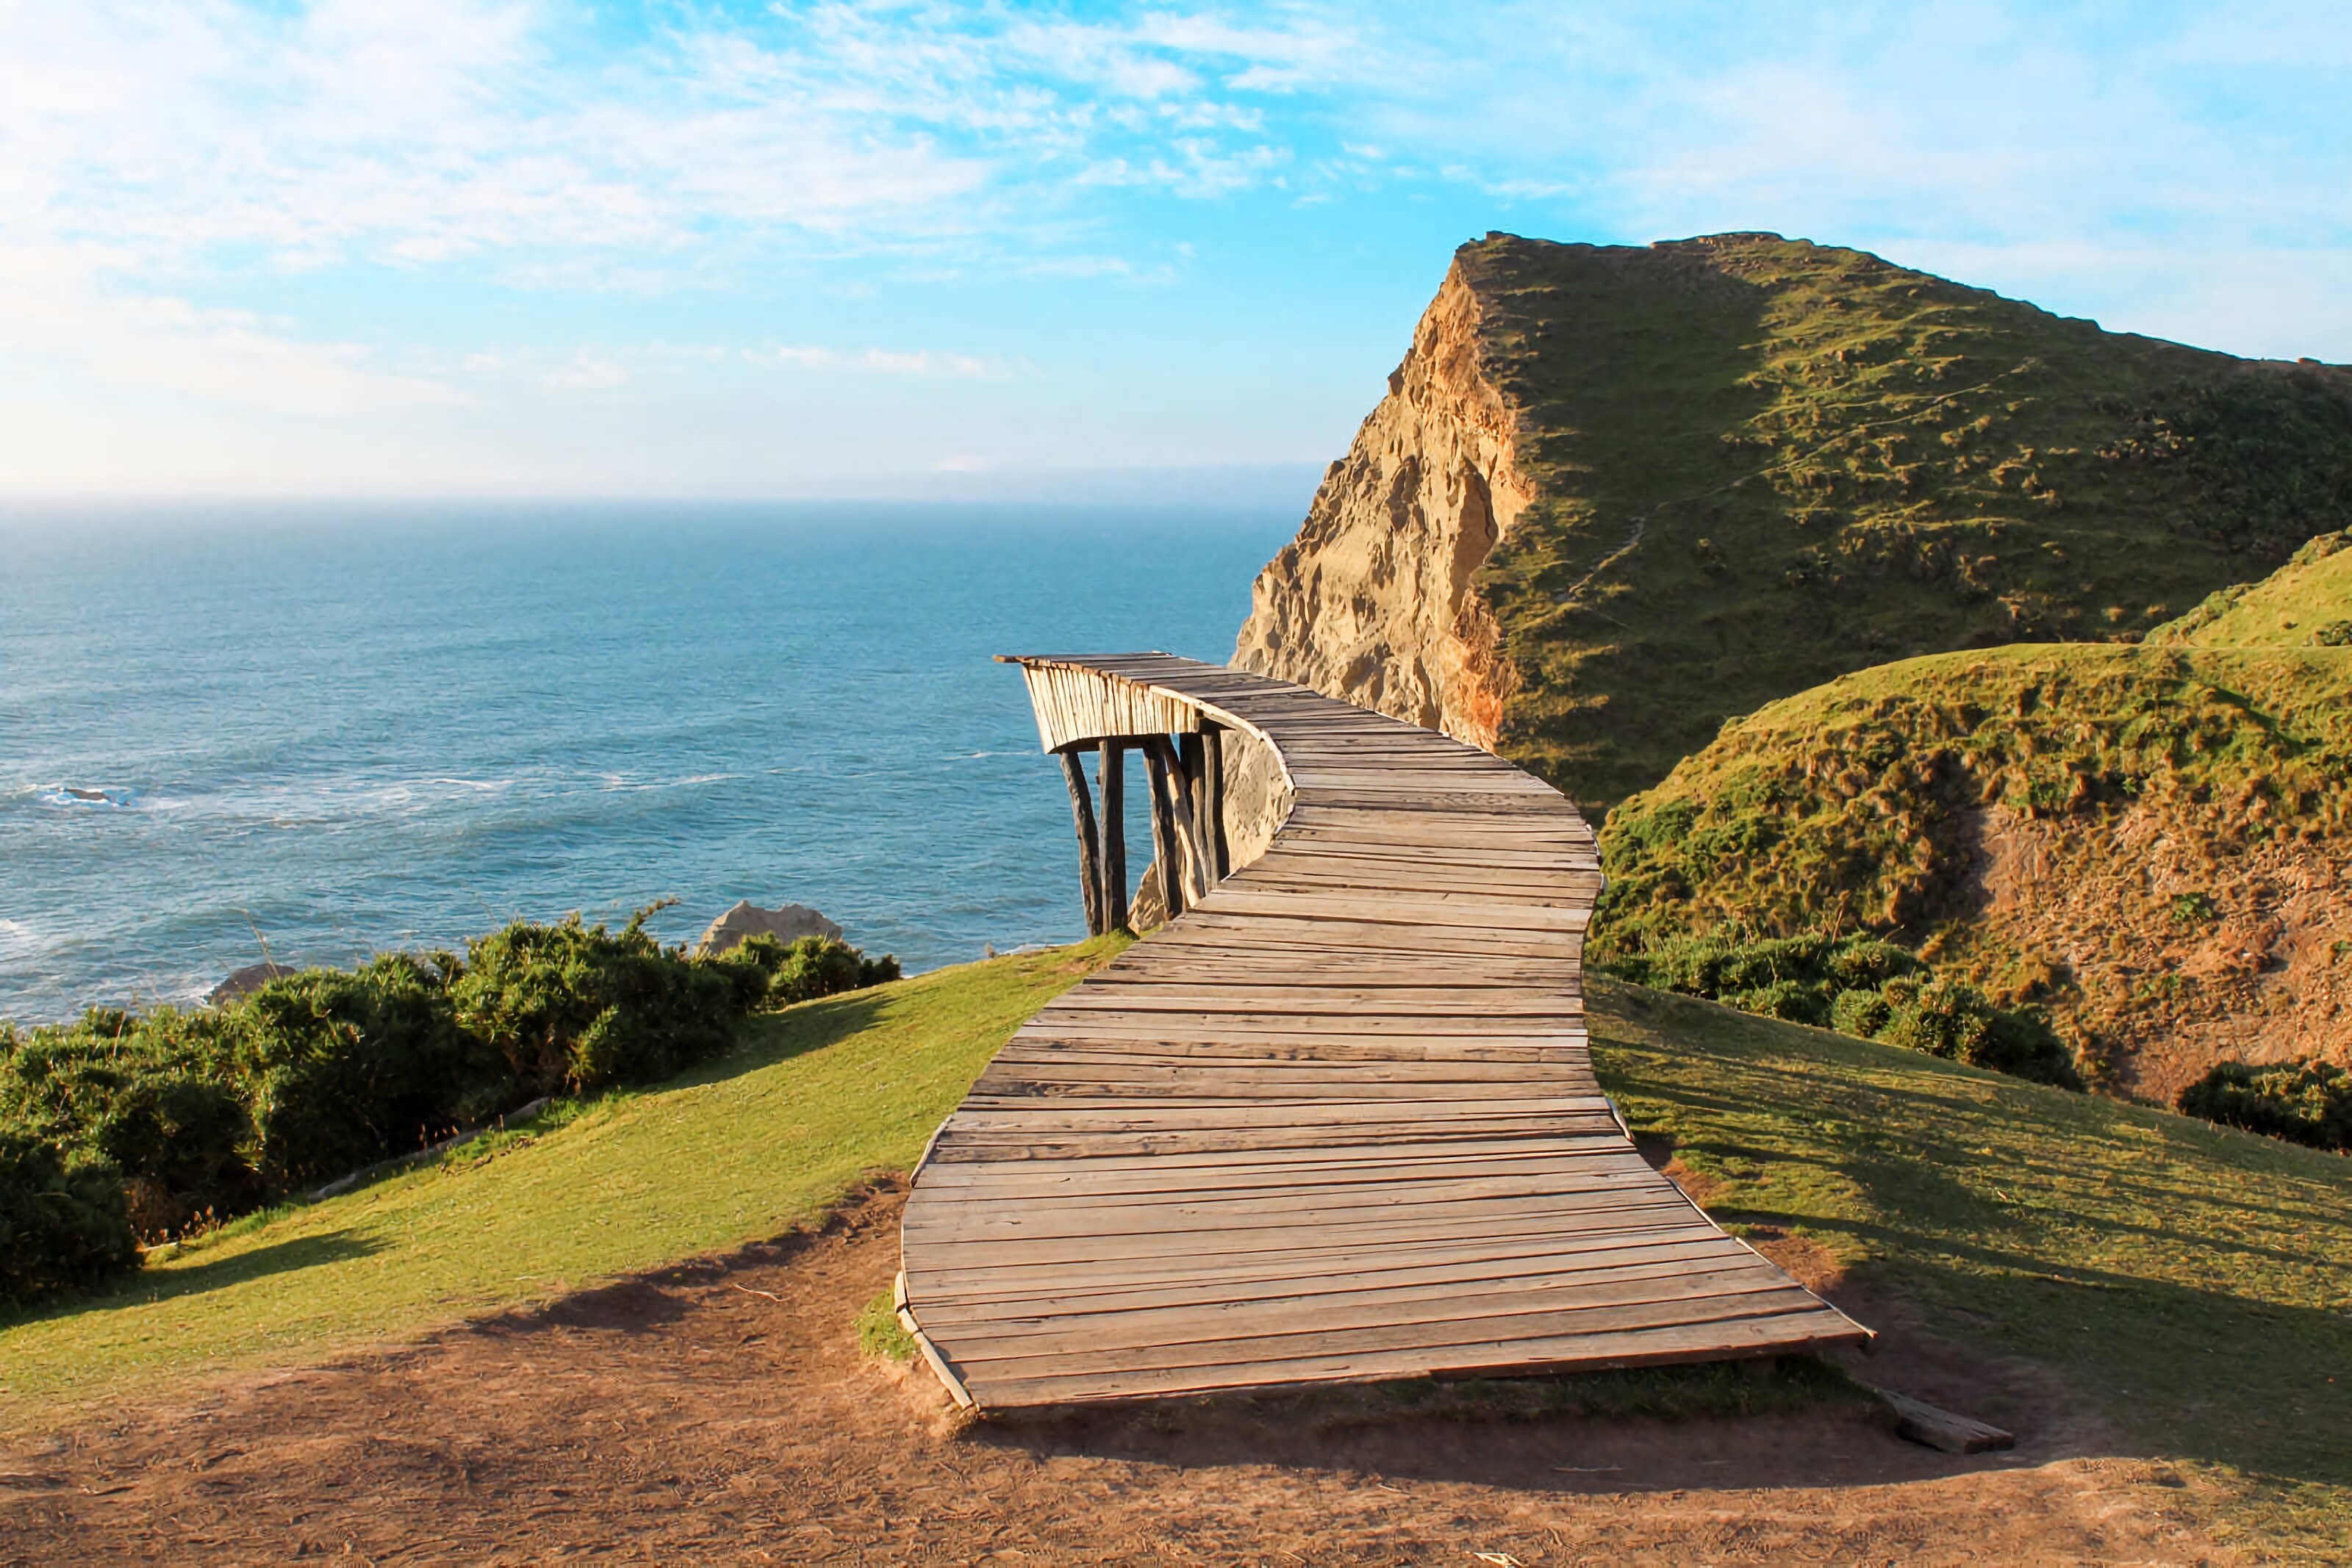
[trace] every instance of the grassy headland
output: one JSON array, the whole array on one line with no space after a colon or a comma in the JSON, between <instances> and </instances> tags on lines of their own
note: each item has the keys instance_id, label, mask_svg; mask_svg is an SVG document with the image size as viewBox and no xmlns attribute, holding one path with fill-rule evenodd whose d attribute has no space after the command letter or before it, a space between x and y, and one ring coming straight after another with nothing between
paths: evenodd
<instances>
[{"instance_id":1,"label":"grassy headland","mask_svg":"<svg viewBox=\"0 0 2352 1568\"><path fill-rule=\"evenodd\" d=\"M1601 807L1655 783L1729 718L1857 669L1915 654L2014 643L2136 638L2227 585L2271 571L2311 535L2352 522L2352 373L2333 366L2251 362L2099 328L1850 250L1766 235L1731 235L1640 247L1569 246L1495 235L1457 253L1483 311L1479 352L1518 423L1518 464L1537 495L1475 579L1496 618L1517 688L1505 706L1499 749Z\"/></svg>"}]
</instances>

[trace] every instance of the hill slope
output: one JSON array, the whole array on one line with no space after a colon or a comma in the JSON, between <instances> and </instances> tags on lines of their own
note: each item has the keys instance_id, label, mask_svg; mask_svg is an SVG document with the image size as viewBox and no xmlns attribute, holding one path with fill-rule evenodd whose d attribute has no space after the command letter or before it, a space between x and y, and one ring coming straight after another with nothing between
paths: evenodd
<instances>
[{"instance_id":1,"label":"hill slope","mask_svg":"<svg viewBox=\"0 0 2352 1568\"><path fill-rule=\"evenodd\" d=\"M2031 645L1928 657L1873 668L1774 704L1731 726L1658 786L1621 804L1602 835L1613 882L1598 926L1596 956L1631 952L1667 937L1731 927L1773 936L1822 928L1886 932L2005 1002L2046 1006L2095 1075L2166 1101L2217 1061L2352 1056L2352 879L2343 875L2352 827L2352 647L2210 647L2180 642L2139 645ZM2314 617L2266 585L2233 601L2263 625Z\"/></svg>"},{"instance_id":2,"label":"hill slope","mask_svg":"<svg viewBox=\"0 0 2352 1568\"><path fill-rule=\"evenodd\" d=\"M2318 536L2301 548L2285 566L2267 579L2218 591L2190 612L2151 632L2147 640L2153 644L2255 648L2343 646L2352 643L2352 531Z\"/></svg>"},{"instance_id":3,"label":"hill slope","mask_svg":"<svg viewBox=\"0 0 2352 1568\"><path fill-rule=\"evenodd\" d=\"M1584 804L1603 806L1655 782L1731 716L1853 670L1917 653L2020 642L2135 638L2225 586L2273 569L2311 535L2352 522L2352 373L2336 367L2251 362L2101 329L1852 251L1762 235L1727 235L1636 248L1557 245L1497 235L1463 247L1379 406L1326 478L1297 538L1261 573L1235 661L1453 733L1538 770Z\"/></svg>"},{"instance_id":4,"label":"hill slope","mask_svg":"<svg viewBox=\"0 0 2352 1568\"><path fill-rule=\"evenodd\" d=\"M2229 1490L2237 1528L2324 1552L2342 1547L2352 1511L2352 1342L2340 1260L2352 1244L2352 1163L2157 1112L2074 1094L1600 979L1592 987L1596 1063L1638 1134L1671 1141L1682 1176L1761 1247L1827 1262L1865 1296L1856 1309L1903 1341L1937 1333L1983 1362L2028 1366L2106 1425L2084 1452L2146 1454L2203 1469ZM955 969L778 1014L745 1053L656 1092L616 1099L566 1124L476 1147L432 1167L215 1238L120 1291L0 1327L0 1427L37 1432L101 1403L132 1410L188 1380L231 1367L309 1365L362 1340L401 1339L462 1315L544 1301L569 1287L771 1234L815 1214L866 1169L904 1165L1018 1021L1115 948L1097 945Z\"/></svg>"}]
</instances>

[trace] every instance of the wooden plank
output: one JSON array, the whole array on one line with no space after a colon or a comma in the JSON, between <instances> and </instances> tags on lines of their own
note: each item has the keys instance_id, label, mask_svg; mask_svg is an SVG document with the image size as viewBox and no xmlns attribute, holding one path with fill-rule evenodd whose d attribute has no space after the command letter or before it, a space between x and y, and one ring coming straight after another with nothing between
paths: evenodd
<instances>
[{"instance_id":1,"label":"wooden plank","mask_svg":"<svg viewBox=\"0 0 2352 1568\"><path fill-rule=\"evenodd\" d=\"M1179 1270L1148 1264L1129 1274L1085 1273L1068 1267L979 1275L926 1274L919 1277L928 1308L940 1322L970 1322L983 1315L1003 1315L1003 1309L1096 1311L1290 1298L1302 1301L1329 1291L1422 1287L1470 1288L1492 1281L1578 1278L1668 1264L1702 1266L1752 1256L1710 1228L1692 1227L1680 1232L1622 1233L1594 1239L1580 1251L1540 1239L1512 1244L1483 1239L1433 1256L1421 1249L1403 1255L1370 1249L1323 1249L1328 1267L1307 1270L1290 1255L1254 1265L1228 1261L1211 1269Z\"/></svg>"},{"instance_id":2,"label":"wooden plank","mask_svg":"<svg viewBox=\"0 0 2352 1568\"><path fill-rule=\"evenodd\" d=\"M1683 1323L1732 1307L1732 1317L1810 1308L1815 1301L1771 1266L1750 1255L1746 1266L1642 1269L1590 1275L1338 1290L1306 1299L1281 1296L1141 1308L1072 1303L1063 1311L949 1313L936 1322L960 1322L958 1362L969 1369L985 1363L1033 1365L1059 1353L1075 1353L1089 1364L1139 1357L1154 1365L1181 1364L1201 1352L1223 1359L1238 1341L1289 1348L1308 1333L1318 1349L1334 1349L1351 1343L1383 1349L1476 1327L1491 1333L1498 1320L1528 1320L1525 1332L1546 1333L1581 1322L1597 1328Z\"/></svg>"},{"instance_id":3,"label":"wooden plank","mask_svg":"<svg viewBox=\"0 0 2352 1568\"><path fill-rule=\"evenodd\" d=\"M1254 1390L1307 1383L1360 1383L1423 1376L1523 1375L1559 1371L1587 1371L1726 1359L1864 1339L1867 1333L1847 1323L1842 1333L1821 1314L1787 1314L1774 1317L1540 1337L1517 1335L1442 1345L1415 1345L1390 1352L1359 1352L1296 1356L1278 1362L1253 1361L1014 1376L992 1369L982 1403L1008 1407Z\"/></svg>"},{"instance_id":4,"label":"wooden plank","mask_svg":"<svg viewBox=\"0 0 2352 1568\"><path fill-rule=\"evenodd\" d=\"M1089 1371L1154 1371L1227 1364L1237 1359L1275 1363L1297 1357L1506 1343L1512 1339L1547 1340L1630 1330L1683 1329L1723 1322L1822 1311L1816 1298L1782 1278L1778 1286L1692 1299L1669 1291L1635 1291L1649 1298L1629 1301L1606 1301L1463 1317L1430 1312L1402 1322L1349 1322L1328 1327L1318 1322L1265 1332L1217 1335L1164 1344L1104 1345L1070 1360ZM1034 1336L960 1343L954 1360L968 1379L989 1376L1051 1375L1062 1356L1080 1346Z\"/></svg>"}]
</instances>

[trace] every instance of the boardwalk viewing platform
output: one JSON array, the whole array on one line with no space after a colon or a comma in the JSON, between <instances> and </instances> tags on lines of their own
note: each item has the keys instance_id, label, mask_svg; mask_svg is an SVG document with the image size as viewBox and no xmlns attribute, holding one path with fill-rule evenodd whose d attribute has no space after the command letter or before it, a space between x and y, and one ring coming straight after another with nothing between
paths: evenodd
<instances>
[{"instance_id":1,"label":"boardwalk viewing platform","mask_svg":"<svg viewBox=\"0 0 2352 1568\"><path fill-rule=\"evenodd\" d=\"M1591 831L1551 787L1486 752L1286 683L1162 654L1021 657L1046 750L1061 755L1077 823L1090 926L1107 930L1127 920L1122 758L1137 750L1145 760L1168 924L1029 1020L989 1067L925 1153L904 1215L900 1315L957 1399L986 1409L1423 1375L1507 1375L1765 1355L1868 1339L1868 1333L1714 1224L1640 1156L1590 1068L1581 1003L1581 938L1602 880ZM1265 853L1230 868L1221 753L1227 743L1264 747L1290 805ZM1079 758L1098 757L1098 793Z\"/></svg>"}]
</instances>

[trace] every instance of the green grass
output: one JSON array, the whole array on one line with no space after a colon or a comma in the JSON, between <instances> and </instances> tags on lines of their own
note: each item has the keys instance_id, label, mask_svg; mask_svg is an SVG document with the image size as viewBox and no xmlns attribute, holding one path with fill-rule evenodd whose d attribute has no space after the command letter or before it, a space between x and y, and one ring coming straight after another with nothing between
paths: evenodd
<instances>
[{"instance_id":1,"label":"green grass","mask_svg":"<svg viewBox=\"0 0 2352 1568\"><path fill-rule=\"evenodd\" d=\"M1709 1197L1710 1212L1736 1226L1768 1226L1810 1238L1838 1256L1857 1285L1913 1303L1935 1333L2048 1369L2141 1452L2207 1467L2238 1497L2222 1528L2323 1558L2352 1552L2352 1161L2140 1107L2051 1090L1894 1049L1595 978L1591 983L1595 1055L1604 1083L1638 1133L1671 1137L1684 1164L1727 1185Z\"/></svg>"},{"instance_id":2,"label":"green grass","mask_svg":"<svg viewBox=\"0 0 2352 1568\"><path fill-rule=\"evenodd\" d=\"M2063 1093L1908 1052L1594 978L1595 1058L1637 1132L1671 1137L1685 1165L1724 1184L1709 1204L1731 1226L1799 1233L1829 1249L1877 1299L1903 1299L1934 1333L2046 1369L2140 1452L2209 1469L2236 1497L2221 1526L2238 1537L2322 1557L2352 1547L2352 1162L2115 1102ZM29 1429L225 1369L311 1363L338 1349L409 1334L482 1311L541 1302L576 1285L771 1236L817 1217L870 1170L909 1167L928 1135L1018 1022L1117 948L1105 943L963 967L788 1010L765 1021L746 1051L661 1090L600 1102L340 1199L249 1218L144 1274L134 1288L0 1328L0 1427ZM1852 1398L1837 1376L1800 1365L1769 1380L1718 1367L1527 1384L1374 1391L1365 1410L1488 1417L1555 1414L1708 1415ZM861 1335L877 1354L892 1353L887 1297L861 1315Z\"/></svg>"},{"instance_id":3,"label":"green grass","mask_svg":"<svg viewBox=\"0 0 2352 1568\"><path fill-rule=\"evenodd\" d=\"M856 1318L856 1329L861 1352L870 1358L904 1364L913 1361L919 1353L919 1343L899 1321L894 1304L894 1291L887 1288L869 1300Z\"/></svg>"},{"instance_id":4,"label":"green grass","mask_svg":"<svg viewBox=\"0 0 2352 1568\"><path fill-rule=\"evenodd\" d=\"M614 1096L457 1152L439 1164L393 1176L343 1197L250 1216L146 1269L116 1291L0 1325L0 1428L52 1425L60 1415L154 1392L176 1380L250 1366L306 1363L341 1348L404 1335L486 1311L544 1302L584 1283L772 1236L816 1218L870 1171L910 1168L929 1135L1017 1024L1117 949L1108 939L1075 949L997 959L788 1009L757 1020L743 1049L656 1091Z\"/></svg>"},{"instance_id":5,"label":"green grass","mask_svg":"<svg viewBox=\"0 0 2352 1568\"><path fill-rule=\"evenodd\" d=\"M2261 976L2205 979L2184 999L2177 942L2227 919L2258 927L2272 880L2333 861L2352 831L2352 646L2212 647L2168 644L2032 644L1925 657L1871 668L1770 705L1729 726L1656 787L1621 802L1604 826L1601 843L1612 881L1595 923L1593 956L1603 963L1680 936L1732 929L1771 937L1822 929L1893 935L1949 976L1982 986L2002 1004L2044 1007L2094 1075L2150 1050L2168 1050L2192 1002L2202 1016L2265 1005ZM2031 821L2063 846L2067 896L1987 907L1977 880L1995 831ZM2213 882L2186 894L2148 873L2164 844L2191 846Z\"/></svg>"},{"instance_id":6,"label":"green grass","mask_svg":"<svg viewBox=\"0 0 2352 1568\"><path fill-rule=\"evenodd\" d=\"M2118 333L1841 248L1749 234L1635 247L1560 246L1501 235L1462 247L1455 263L1481 300L1481 358L1520 419L1519 465L1537 495L1476 578L1520 685L1506 705L1499 748L1588 805L1604 807L1660 779L1728 718L1853 670L1918 653L2003 643L2137 637L2226 586L2274 570L2304 539L2352 516L2352 376L2335 367L2264 365Z\"/></svg>"},{"instance_id":7,"label":"green grass","mask_svg":"<svg viewBox=\"0 0 2352 1568\"><path fill-rule=\"evenodd\" d=\"M2266 579L2216 592L2190 612L2149 632L2149 642L2183 643L2204 647L2287 647L2343 646L2352 642L2352 532L2319 536L2302 548L2285 567Z\"/></svg>"}]
</instances>

